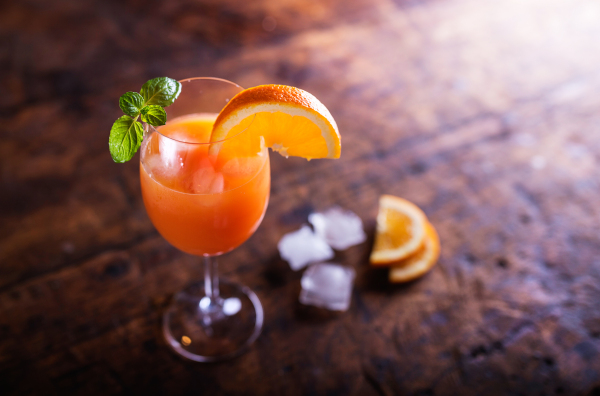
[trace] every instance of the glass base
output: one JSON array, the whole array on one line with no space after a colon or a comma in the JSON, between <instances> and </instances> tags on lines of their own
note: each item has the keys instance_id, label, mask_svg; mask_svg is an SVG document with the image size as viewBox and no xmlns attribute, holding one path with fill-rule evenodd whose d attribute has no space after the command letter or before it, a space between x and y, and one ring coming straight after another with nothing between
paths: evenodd
<instances>
[{"instance_id":1,"label":"glass base","mask_svg":"<svg viewBox=\"0 0 600 396\"><path fill-rule=\"evenodd\" d=\"M249 288L223 280L219 280L219 297L211 299L206 296L203 282L193 284L175 295L173 301L163 316L163 334L169 346L182 356L188 359L199 362L212 362L231 358L240 354L257 339L261 331L263 323L263 309L258 297Z\"/></svg>"}]
</instances>

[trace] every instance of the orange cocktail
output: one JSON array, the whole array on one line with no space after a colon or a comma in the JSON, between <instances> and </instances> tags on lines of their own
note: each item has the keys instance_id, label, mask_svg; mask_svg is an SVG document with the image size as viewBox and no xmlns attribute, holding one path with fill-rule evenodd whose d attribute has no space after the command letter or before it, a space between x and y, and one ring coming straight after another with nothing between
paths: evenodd
<instances>
[{"instance_id":1,"label":"orange cocktail","mask_svg":"<svg viewBox=\"0 0 600 396\"><path fill-rule=\"evenodd\" d=\"M146 124L140 152L140 175L142 195L147 212L155 227L165 239L177 248L187 253L204 257L204 281L191 284L176 294L163 316L163 333L168 344L182 356L197 361L214 361L227 358L241 352L257 338L263 324L263 311L259 299L249 288L219 278L215 257L235 248L247 240L258 227L265 213L269 198L270 182L270 169L268 151L263 140L248 131L253 122L253 116L233 129L232 136L211 142L212 128L218 114L231 98L243 90L240 86L224 80L211 78L193 78L180 81L182 93L168 109L168 122L156 128Z\"/></svg>"},{"instance_id":2,"label":"orange cocktail","mask_svg":"<svg viewBox=\"0 0 600 396\"><path fill-rule=\"evenodd\" d=\"M137 147L140 128L135 117L141 117L146 124L140 154L140 174L143 199L150 218L157 229L172 245L185 252L204 257L204 281L190 285L176 294L163 316L163 333L168 344L181 356L200 362L221 360L239 354L258 337L263 323L263 311L259 298L247 287L218 278L215 257L236 248L251 236L262 220L269 200L270 181L269 146L282 154L307 158L339 158L341 151L341 141L335 121L325 106L309 93L294 87L278 85L267 85L244 89L234 83L214 78L192 78L177 82L167 78L157 78L146 83L139 94L129 92L120 98L120 107L126 114L114 123L108 145L115 161L128 160ZM168 120L165 126L164 107L168 107Z\"/></svg>"},{"instance_id":3,"label":"orange cocktail","mask_svg":"<svg viewBox=\"0 0 600 396\"><path fill-rule=\"evenodd\" d=\"M230 148L226 142L216 157L208 154L211 129L217 114L192 114L173 119L146 138L143 148L143 158L140 171L142 194L148 214L156 228L166 240L182 251L196 255L218 255L232 250L250 237L260 224L268 203L270 184L270 170L267 149L263 147L252 153L246 153Z\"/></svg>"}]
</instances>

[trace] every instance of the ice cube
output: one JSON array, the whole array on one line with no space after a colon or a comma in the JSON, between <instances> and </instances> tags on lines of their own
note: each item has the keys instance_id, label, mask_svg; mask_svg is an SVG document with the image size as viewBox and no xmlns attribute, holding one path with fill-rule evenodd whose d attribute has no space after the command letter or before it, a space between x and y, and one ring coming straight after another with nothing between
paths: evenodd
<instances>
[{"instance_id":1,"label":"ice cube","mask_svg":"<svg viewBox=\"0 0 600 396\"><path fill-rule=\"evenodd\" d=\"M278 247L281 257L287 261L292 269L296 271L306 266L308 263L327 260L333 257L334 253L330 246L326 243L324 239L314 233L308 225L303 225L299 230L286 234L282 237L278 244Z\"/></svg>"},{"instance_id":2,"label":"ice cube","mask_svg":"<svg viewBox=\"0 0 600 396\"><path fill-rule=\"evenodd\" d=\"M355 275L355 271L351 268L333 263L318 263L310 266L303 275L301 281L302 288L300 294L299 300L302 304L315 306L338 311L345 311L350 307L351 296Z\"/></svg>"},{"instance_id":3,"label":"ice cube","mask_svg":"<svg viewBox=\"0 0 600 396\"><path fill-rule=\"evenodd\" d=\"M231 177L244 178L250 178L256 174L261 168L265 161L263 157L259 156L252 157L244 157L234 158L226 162L221 169L221 171Z\"/></svg>"},{"instance_id":4,"label":"ice cube","mask_svg":"<svg viewBox=\"0 0 600 396\"><path fill-rule=\"evenodd\" d=\"M159 149L161 158L166 167L178 168L178 169L183 167L186 153L187 146L184 144L174 140L165 137L159 134Z\"/></svg>"},{"instance_id":5,"label":"ice cube","mask_svg":"<svg viewBox=\"0 0 600 396\"><path fill-rule=\"evenodd\" d=\"M332 247L337 250L343 250L351 246L364 242L366 237L361 219L354 213L350 211L344 210L336 206L322 213L313 213L309 215L309 222L313 225L316 234L320 236Z\"/></svg>"},{"instance_id":6,"label":"ice cube","mask_svg":"<svg viewBox=\"0 0 600 396\"><path fill-rule=\"evenodd\" d=\"M222 173L216 172L209 160L205 157L200 163L199 169L192 175L190 189L193 194L216 194L224 192L224 178Z\"/></svg>"},{"instance_id":7,"label":"ice cube","mask_svg":"<svg viewBox=\"0 0 600 396\"><path fill-rule=\"evenodd\" d=\"M152 177L162 182L168 180L175 178L179 172L181 168L180 166L172 166L168 163L164 162L160 154L148 154L144 156L144 167L147 173Z\"/></svg>"}]
</instances>

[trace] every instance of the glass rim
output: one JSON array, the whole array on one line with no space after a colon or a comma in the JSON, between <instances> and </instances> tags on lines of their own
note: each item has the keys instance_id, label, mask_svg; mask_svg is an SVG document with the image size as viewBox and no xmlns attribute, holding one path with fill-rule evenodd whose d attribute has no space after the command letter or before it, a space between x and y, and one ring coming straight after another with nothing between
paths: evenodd
<instances>
[{"instance_id":1,"label":"glass rim","mask_svg":"<svg viewBox=\"0 0 600 396\"><path fill-rule=\"evenodd\" d=\"M151 132L152 130L162 136L162 137L178 143L192 145L209 145L214 144L223 143L236 137L247 131L254 121L256 114L253 114L252 117L253 117L248 126L238 133L233 136L227 137L224 139L212 142L188 142L180 140L167 136L163 134L156 128L152 125L148 123L144 123ZM244 90L244 88L237 84L231 81L224 79L216 77L191 77L178 80L182 85L182 91L184 83L198 80L206 80L222 82L240 88L241 90L240 92Z\"/></svg>"}]
</instances>

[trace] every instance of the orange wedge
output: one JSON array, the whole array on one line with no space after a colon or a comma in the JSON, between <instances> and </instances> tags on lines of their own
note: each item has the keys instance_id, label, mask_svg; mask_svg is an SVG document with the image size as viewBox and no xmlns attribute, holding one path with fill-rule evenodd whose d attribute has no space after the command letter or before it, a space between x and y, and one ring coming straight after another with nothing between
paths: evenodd
<instances>
[{"instance_id":1,"label":"orange wedge","mask_svg":"<svg viewBox=\"0 0 600 396\"><path fill-rule=\"evenodd\" d=\"M259 142L262 136L265 145L285 156L297 156L309 159L318 158L339 158L341 153L341 139L336 123L327 108L311 94L298 88L281 85L263 85L244 90L232 98L219 114L214 124L210 142L215 143L236 135L244 130L246 134L254 135L252 142ZM217 154L220 148L220 144L213 144L210 149L212 154Z\"/></svg>"},{"instance_id":2,"label":"orange wedge","mask_svg":"<svg viewBox=\"0 0 600 396\"><path fill-rule=\"evenodd\" d=\"M393 263L389 272L389 281L394 283L407 282L417 279L429 271L437 262L440 252L440 243L439 238L435 229L430 223L426 223L425 228L425 238L423 244L416 253L398 262Z\"/></svg>"},{"instance_id":3,"label":"orange wedge","mask_svg":"<svg viewBox=\"0 0 600 396\"><path fill-rule=\"evenodd\" d=\"M379 202L379 211L377 217L377 223L375 241L373 249L371 253L370 260L371 264L376 265L389 265L400 260L404 259L413 254L422 246L425 236L425 226L427 222L425 214L415 205L404 199L389 195L381 195Z\"/></svg>"}]
</instances>

